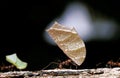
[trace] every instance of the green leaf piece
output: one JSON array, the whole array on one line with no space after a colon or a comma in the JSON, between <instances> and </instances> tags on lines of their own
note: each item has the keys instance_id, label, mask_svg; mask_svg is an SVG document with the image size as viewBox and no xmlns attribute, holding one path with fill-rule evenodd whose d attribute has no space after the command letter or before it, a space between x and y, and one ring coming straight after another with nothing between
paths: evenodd
<instances>
[{"instance_id":1,"label":"green leaf piece","mask_svg":"<svg viewBox=\"0 0 120 78\"><path fill-rule=\"evenodd\" d=\"M18 58L16 53L9 55L6 56L6 61L7 61L15 66L16 66L17 69L25 69L27 67L27 63L22 61Z\"/></svg>"}]
</instances>

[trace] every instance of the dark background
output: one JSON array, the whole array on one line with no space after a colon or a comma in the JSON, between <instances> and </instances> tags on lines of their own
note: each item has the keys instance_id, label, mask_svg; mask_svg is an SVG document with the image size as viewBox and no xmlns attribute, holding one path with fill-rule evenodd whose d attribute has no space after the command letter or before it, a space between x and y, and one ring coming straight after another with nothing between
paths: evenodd
<instances>
[{"instance_id":1,"label":"dark background","mask_svg":"<svg viewBox=\"0 0 120 78\"><path fill-rule=\"evenodd\" d=\"M5 58L5 54L6 55L14 53L17 53L18 57L24 61L28 62L28 69L31 70L41 69L47 65L51 62L54 62L58 60L64 60L67 58L63 53L57 46L53 46L45 42L44 38L43 37L43 32L45 32L45 27L55 18L62 13L62 12L67 4L76 0L42 0L36 1L37 0L25 1L9 1L5 0L0 2L0 61L1 65L2 63L6 64ZM104 67L107 61L112 59L116 61L120 56L120 50L119 43L120 45L119 35L119 31L116 32L118 32L114 39L107 41L97 41L99 40L92 41L85 43L86 45L87 52L87 56L84 63L82 64L80 68L92 68L96 67L96 64L101 63ZM111 18L115 19L118 23L119 25L120 19L120 9L119 11L120 6L119 2L116 0L110 0L112 1L106 0L108 1L100 0L83 0L81 1L77 0L76 1L84 3L89 6L94 10L103 14Z\"/></svg>"}]
</instances>

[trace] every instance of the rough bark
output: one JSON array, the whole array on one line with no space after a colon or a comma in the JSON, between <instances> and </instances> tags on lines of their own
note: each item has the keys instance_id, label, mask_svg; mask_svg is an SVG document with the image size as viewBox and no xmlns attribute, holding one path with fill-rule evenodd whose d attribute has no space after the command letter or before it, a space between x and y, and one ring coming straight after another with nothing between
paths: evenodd
<instances>
[{"instance_id":1,"label":"rough bark","mask_svg":"<svg viewBox=\"0 0 120 78\"><path fill-rule=\"evenodd\" d=\"M1 72L0 74L0 78L120 78L120 67L116 68L105 68L89 69L78 69L80 70L76 69L78 70L68 69L52 69L48 70L32 71L17 71Z\"/></svg>"}]
</instances>

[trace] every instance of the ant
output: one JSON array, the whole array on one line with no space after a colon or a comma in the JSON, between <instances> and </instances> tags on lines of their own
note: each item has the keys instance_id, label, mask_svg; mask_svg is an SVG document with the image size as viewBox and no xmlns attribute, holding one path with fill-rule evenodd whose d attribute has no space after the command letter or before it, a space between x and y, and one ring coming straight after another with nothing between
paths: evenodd
<instances>
[{"instance_id":1,"label":"ant","mask_svg":"<svg viewBox=\"0 0 120 78\"><path fill-rule=\"evenodd\" d=\"M57 64L59 69L61 69L66 66L70 66L70 63L71 64L75 66L77 70L77 64L76 64L70 59L68 59L64 61L59 63L53 62L50 63L41 70L43 70L50 66L52 64ZM70 67L70 68L71 68L72 67Z\"/></svg>"},{"instance_id":2,"label":"ant","mask_svg":"<svg viewBox=\"0 0 120 78\"><path fill-rule=\"evenodd\" d=\"M119 63L120 57L117 62L115 62L112 60L108 61L107 64L108 66L113 67L120 67L120 61Z\"/></svg>"},{"instance_id":3,"label":"ant","mask_svg":"<svg viewBox=\"0 0 120 78\"><path fill-rule=\"evenodd\" d=\"M112 66L117 67L115 66L119 67L120 67L120 62L114 62L111 60L107 62L107 66L108 64L111 68L111 66L114 67Z\"/></svg>"},{"instance_id":4,"label":"ant","mask_svg":"<svg viewBox=\"0 0 120 78\"><path fill-rule=\"evenodd\" d=\"M4 66L0 66L0 71L4 71L13 70L15 69L15 66L13 65L7 65L9 66L2 65Z\"/></svg>"}]
</instances>

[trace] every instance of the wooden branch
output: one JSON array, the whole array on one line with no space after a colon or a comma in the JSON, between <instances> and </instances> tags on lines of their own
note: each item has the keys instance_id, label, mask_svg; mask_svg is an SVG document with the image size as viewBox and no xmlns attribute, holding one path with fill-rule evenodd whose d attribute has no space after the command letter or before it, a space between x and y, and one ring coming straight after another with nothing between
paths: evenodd
<instances>
[{"instance_id":1,"label":"wooden branch","mask_svg":"<svg viewBox=\"0 0 120 78\"><path fill-rule=\"evenodd\" d=\"M82 69L78 70L68 69L54 69L48 70L32 71L13 71L0 73L0 78L12 78L10 77L19 78L49 78L47 77L52 78L120 78L120 67L116 68L105 68L89 69Z\"/></svg>"}]
</instances>

